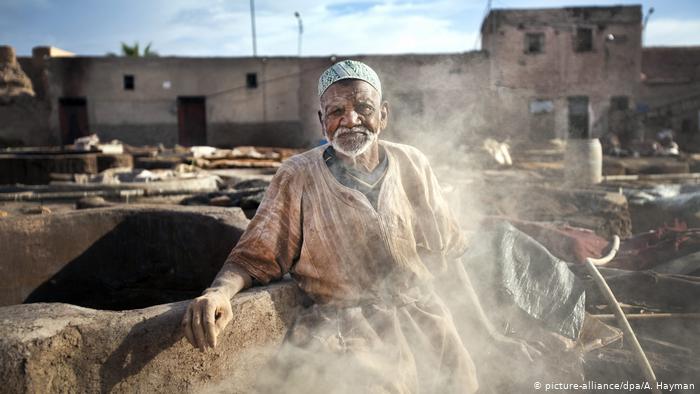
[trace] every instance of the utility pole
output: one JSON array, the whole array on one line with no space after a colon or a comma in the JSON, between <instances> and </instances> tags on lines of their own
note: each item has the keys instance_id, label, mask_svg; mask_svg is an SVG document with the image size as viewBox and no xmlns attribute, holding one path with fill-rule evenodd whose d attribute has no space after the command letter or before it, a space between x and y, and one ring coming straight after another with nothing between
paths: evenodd
<instances>
[{"instance_id":1,"label":"utility pole","mask_svg":"<svg viewBox=\"0 0 700 394\"><path fill-rule=\"evenodd\" d=\"M644 18L642 28L642 46L644 45L646 33L646 29L648 21L650 17L653 13L655 8L651 7Z\"/></svg>"},{"instance_id":2,"label":"utility pole","mask_svg":"<svg viewBox=\"0 0 700 394\"><path fill-rule=\"evenodd\" d=\"M492 0L487 0L487 4L482 19L483 21L488 16L492 7ZM476 35L474 44L473 49L476 50L479 44L479 40L483 37L480 31L479 34ZM484 47L480 49L484 50Z\"/></svg>"},{"instance_id":3,"label":"utility pole","mask_svg":"<svg viewBox=\"0 0 700 394\"><path fill-rule=\"evenodd\" d=\"M252 33L253 53L253 57L257 57L256 37L255 16L254 0L250 0L251 25L252 29Z\"/></svg>"},{"instance_id":4,"label":"utility pole","mask_svg":"<svg viewBox=\"0 0 700 394\"><path fill-rule=\"evenodd\" d=\"M302 48L302 43L303 25L300 13L297 10L294 14L298 21L298 54L299 58L301 56Z\"/></svg>"}]
</instances>

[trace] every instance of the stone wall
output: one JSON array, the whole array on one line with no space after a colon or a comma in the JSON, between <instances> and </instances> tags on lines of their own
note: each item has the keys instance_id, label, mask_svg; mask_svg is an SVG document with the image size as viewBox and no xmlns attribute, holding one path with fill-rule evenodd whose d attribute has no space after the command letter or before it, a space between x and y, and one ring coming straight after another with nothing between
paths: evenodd
<instances>
[{"instance_id":1,"label":"stone wall","mask_svg":"<svg viewBox=\"0 0 700 394\"><path fill-rule=\"evenodd\" d=\"M225 381L236 385L221 388L221 392L249 393L259 370L282 341L301 304L302 296L296 284L289 281L240 293L232 299L233 320L222 334L217 349L201 353L183 339L180 322L188 302L208 286L248 223L239 208L131 206L89 209L41 216L6 218L0 222L0 276L4 279L0 289L0 305L34 302L0 307L0 379L3 393L76 392L130 393L135 392L199 392Z\"/></svg>"},{"instance_id":2,"label":"stone wall","mask_svg":"<svg viewBox=\"0 0 700 394\"><path fill-rule=\"evenodd\" d=\"M8 46L0 46L0 148L30 145L47 145L52 142L48 136L48 114L50 110L48 104L35 97L32 81L23 68L28 63L18 62L13 48Z\"/></svg>"},{"instance_id":3,"label":"stone wall","mask_svg":"<svg viewBox=\"0 0 700 394\"><path fill-rule=\"evenodd\" d=\"M644 117L647 136L652 137L660 130L670 128L675 132L677 140L683 149L700 153L700 47L650 47L643 50L643 63L642 70L643 82L640 96Z\"/></svg>"},{"instance_id":4,"label":"stone wall","mask_svg":"<svg viewBox=\"0 0 700 394\"><path fill-rule=\"evenodd\" d=\"M51 137L49 130L48 117L51 110L48 104L33 97L18 97L6 104L0 104L0 147L39 146L54 145L60 142L56 139Z\"/></svg>"},{"instance_id":5,"label":"stone wall","mask_svg":"<svg viewBox=\"0 0 700 394\"><path fill-rule=\"evenodd\" d=\"M132 58L116 57L77 57L53 59L50 64L50 95L54 101L62 97L81 97L86 99L89 128L103 139L119 139L134 145L162 143L172 145L178 142L178 97L204 97L207 127L206 138L208 144L226 146L247 144L268 145L303 146L308 140L298 125L299 111L298 106L299 60L295 58L188 58L166 57ZM257 127L264 123L269 129L281 127L288 136L280 142L267 136L264 130L252 135L246 130ZM57 110L50 115L51 132L58 136L60 127ZM133 90L125 89L124 80L125 75L133 76ZM248 86L247 74L255 74L256 86Z\"/></svg>"},{"instance_id":6,"label":"stone wall","mask_svg":"<svg viewBox=\"0 0 700 394\"><path fill-rule=\"evenodd\" d=\"M0 272L4 282L0 288L0 306L27 302L65 302L78 305L109 309L128 309L192 298L209 285L248 223L241 209L143 206L132 205L127 207L83 210L42 216L23 216L0 221L0 249L4 251L0 261Z\"/></svg>"},{"instance_id":7,"label":"stone wall","mask_svg":"<svg viewBox=\"0 0 700 394\"><path fill-rule=\"evenodd\" d=\"M284 337L295 316L301 301L301 293L295 284L288 281L262 288L254 288L232 298L233 320L221 335L216 349L200 352L187 343L180 330L180 322L188 301L159 305L148 308L115 312L96 310L58 303L42 303L0 307L0 379L4 393L34 393L53 392L76 393L132 393L137 392L198 393L217 385L221 390L211 392L244 393L250 392L258 371L269 359ZM219 386L224 380L229 383L224 387Z\"/></svg>"},{"instance_id":8,"label":"stone wall","mask_svg":"<svg viewBox=\"0 0 700 394\"><path fill-rule=\"evenodd\" d=\"M510 10L493 10L484 21L482 28L482 48L491 55L490 72L491 81L502 101L508 103L502 110L503 127L536 138L568 137L568 96L588 96L591 136L598 137L610 130L609 120L612 97L627 96L632 109L639 90L639 74L641 67L641 6L618 6L613 7L579 7L552 9ZM579 28L591 31L591 50L578 50L577 45L577 34ZM531 50L528 46L528 35L540 35L542 42L540 50ZM533 111L532 106L535 101L547 101L549 109L542 112Z\"/></svg>"},{"instance_id":9,"label":"stone wall","mask_svg":"<svg viewBox=\"0 0 700 394\"><path fill-rule=\"evenodd\" d=\"M53 59L50 63L50 95L55 105L50 117L52 136L60 135L56 99L63 97L86 97L89 127L103 139L119 139L134 145L161 143L172 145L178 142L177 98L183 96L203 96L206 102L207 144L218 146L255 145L306 147L316 145L322 138L318 118L317 79L321 72L341 58L116 58L97 58L76 57ZM461 54L429 55L355 56L376 68L383 80L385 97L392 105L391 126L386 132L385 138L407 142L424 141L425 130L446 132L455 137L483 133L490 120L487 106L495 102L483 99L489 96L488 71L488 56L481 51ZM124 90L123 75L134 75L134 90ZM247 87L247 76L255 72L258 87Z\"/></svg>"},{"instance_id":10,"label":"stone wall","mask_svg":"<svg viewBox=\"0 0 700 394\"><path fill-rule=\"evenodd\" d=\"M378 55L356 56L351 58L367 63L378 73L382 82L383 98L389 102L389 127L383 131L382 138L412 144L428 152L437 149L453 150L456 144L471 143L477 135L483 137L494 130L490 127L498 116L498 111L493 110L493 102L486 99L492 96L487 75L489 59L485 52L470 52L458 54L413 55ZM316 90L318 73L306 73L301 84L304 88L302 127L306 130L314 130L317 139L323 138L317 114L319 106ZM318 74L332 63L319 64ZM344 59L339 57L336 61Z\"/></svg>"}]
</instances>

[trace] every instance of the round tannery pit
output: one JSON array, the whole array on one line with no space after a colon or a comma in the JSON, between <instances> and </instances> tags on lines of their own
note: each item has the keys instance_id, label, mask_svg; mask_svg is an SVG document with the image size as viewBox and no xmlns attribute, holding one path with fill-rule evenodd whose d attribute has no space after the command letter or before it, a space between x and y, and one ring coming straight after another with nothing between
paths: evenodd
<instances>
[{"instance_id":1,"label":"round tannery pit","mask_svg":"<svg viewBox=\"0 0 700 394\"><path fill-rule=\"evenodd\" d=\"M97 309L122 310L139 308L193 298L209 285L247 225L247 221L240 210L209 208L131 206L127 208L92 209L48 215L0 219L0 275L4 282L0 288L0 306L36 302L59 302Z\"/></svg>"}]
</instances>

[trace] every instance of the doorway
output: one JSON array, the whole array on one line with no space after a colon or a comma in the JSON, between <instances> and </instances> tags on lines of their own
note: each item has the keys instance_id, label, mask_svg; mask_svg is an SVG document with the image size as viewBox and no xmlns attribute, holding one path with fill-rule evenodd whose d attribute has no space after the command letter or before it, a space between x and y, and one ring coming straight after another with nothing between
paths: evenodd
<instances>
[{"instance_id":1,"label":"doorway","mask_svg":"<svg viewBox=\"0 0 700 394\"><path fill-rule=\"evenodd\" d=\"M59 118L61 134L61 144L66 145L74 143L75 139L89 135L89 128L87 110L87 100L83 97L67 97L59 99Z\"/></svg>"},{"instance_id":2,"label":"doorway","mask_svg":"<svg viewBox=\"0 0 700 394\"><path fill-rule=\"evenodd\" d=\"M580 139L585 139L590 138L589 120L589 100L588 96L572 96L568 98L568 103L569 111L568 115L569 121L569 138Z\"/></svg>"},{"instance_id":3,"label":"doorway","mask_svg":"<svg viewBox=\"0 0 700 394\"><path fill-rule=\"evenodd\" d=\"M206 113L205 108L206 102L205 97L199 96L193 97L178 97L178 143L183 146L187 146L206 145Z\"/></svg>"}]
</instances>

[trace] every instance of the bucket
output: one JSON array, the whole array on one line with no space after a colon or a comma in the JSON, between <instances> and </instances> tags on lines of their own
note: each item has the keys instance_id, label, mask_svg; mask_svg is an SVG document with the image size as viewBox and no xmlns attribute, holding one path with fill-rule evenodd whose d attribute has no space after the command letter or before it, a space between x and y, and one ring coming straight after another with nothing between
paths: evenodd
<instances>
[{"instance_id":1,"label":"bucket","mask_svg":"<svg viewBox=\"0 0 700 394\"><path fill-rule=\"evenodd\" d=\"M564 157L565 162L564 169L565 180L569 183L584 185L597 184L602 181L602 147L598 139L568 139Z\"/></svg>"}]
</instances>

